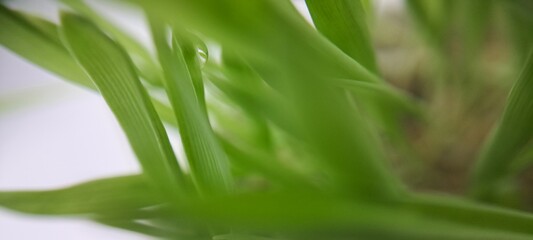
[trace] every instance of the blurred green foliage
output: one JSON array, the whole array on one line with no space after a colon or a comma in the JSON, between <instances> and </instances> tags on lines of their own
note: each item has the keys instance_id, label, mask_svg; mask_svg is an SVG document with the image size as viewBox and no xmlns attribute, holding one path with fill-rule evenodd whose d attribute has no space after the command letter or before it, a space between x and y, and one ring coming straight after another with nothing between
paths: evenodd
<instances>
[{"instance_id":1,"label":"blurred green foliage","mask_svg":"<svg viewBox=\"0 0 533 240\"><path fill-rule=\"evenodd\" d=\"M330 1L306 0L313 24L306 21L289 0L242 1L238 0L132 0L119 2L143 10L152 34L155 54L82 0L62 0L69 11L61 13L60 25L0 5L0 42L4 47L66 80L99 92L115 115L142 167L141 174L97 180L59 190L24 192L0 192L0 206L24 213L84 217L103 224L165 239L366 239L531 239L533 235L533 216L528 212L519 183L532 162L533 84L532 30L531 2L526 0L492 1L405 0L413 28L405 35L425 53L417 66L426 70L408 74L413 77L395 76L384 60L380 36L381 24L375 18L373 1L346 0ZM450 174L463 179L459 187L435 174L434 164L463 164L463 172ZM168 128L178 128L188 164L179 165L166 133ZM515 79L501 118L498 111L509 84L490 74L502 69L520 69L520 75L506 74ZM435 193L421 193L428 189L457 194L453 197ZM489 54L507 54L506 63ZM418 58L402 55L401 64ZM155 91L164 92L167 99L156 98ZM491 127L493 134L485 136ZM493 72L484 70L494 66Z\"/></svg>"}]
</instances>

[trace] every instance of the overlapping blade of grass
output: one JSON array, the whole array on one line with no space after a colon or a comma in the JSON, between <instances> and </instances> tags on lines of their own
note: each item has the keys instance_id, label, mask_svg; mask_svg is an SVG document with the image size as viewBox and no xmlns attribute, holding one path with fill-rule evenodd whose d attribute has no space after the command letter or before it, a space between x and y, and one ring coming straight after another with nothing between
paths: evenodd
<instances>
[{"instance_id":1,"label":"overlapping blade of grass","mask_svg":"<svg viewBox=\"0 0 533 240\"><path fill-rule=\"evenodd\" d=\"M96 86L92 82L80 66L76 63L74 59L60 41L58 27L54 24L38 17L14 11L0 5L1 30L0 44L22 57L47 70L63 78L63 80L85 87L92 90L96 90ZM165 122L173 125L177 124L170 107L163 103L157 100L152 98L152 101L158 113Z\"/></svg>"},{"instance_id":2,"label":"overlapping blade of grass","mask_svg":"<svg viewBox=\"0 0 533 240\"><path fill-rule=\"evenodd\" d=\"M184 176L179 167L164 128L151 102L134 69L133 64L122 48L98 29L95 25L77 16L70 14L63 14L61 18L62 26L61 31L63 38L71 53L92 79L114 114L126 134L131 145L139 160L143 170L156 186L175 197L186 187Z\"/></svg>"},{"instance_id":3,"label":"overlapping blade of grass","mask_svg":"<svg viewBox=\"0 0 533 240\"><path fill-rule=\"evenodd\" d=\"M154 58L142 44L137 40L117 26L106 19L97 12L83 0L64 0L60 1L80 14L88 18L101 29L110 35L125 48L139 70L138 73L146 80L150 83L156 85L162 85L162 78L159 65L156 62Z\"/></svg>"},{"instance_id":4,"label":"overlapping blade of grass","mask_svg":"<svg viewBox=\"0 0 533 240\"><path fill-rule=\"evenodd\" d=\"M309 190L311 189L316 190L316 186L314 186L309 177L302 174L303 173L296 172L280 163L275 157L267 153L252 149L249 149L242 146L238 146L225 139L221 139L221 142L232 163L232 166L242 168L253 173L259 173L275 184L287 188L293 188L303 190Z\"/></svg>"},{"instance_id":5,"label":"overlapping blade of grass","mask_svg":"<svg viewBox=\"0 0 533 240\"><path fill-rule=\"evenodd\" d=\"M366 126L366 122L358 114L354 113L345 96L339 96L338 91L331 86L327 79L336 74L353 74L352 77L365 81L378 82L375 76L352 60L346 60L346 56L324 39L285 1L255 1L251 2L221 1L204 0L198 1L161 1L155 4L142 1L149 14L156 15L178 26L189 23L191 27L198 27L201 33L220 41L235 50L268 82L275 86L295 104L298 123L305 132L308 149L317 154L318 158L334 185L344 193L365 198L390 199L398 190L395 183L384 169L384 158L375 137ZM257 13L263 17L257 18Z\"/></svg>"},{"instance_id":6,"label":"overlapping blade of grass","mask_svg":"<svg viewBox=\"0 0 533 240\"><path fill-rule=\"evenodd\" d=\"M80 67L75 62L64 47L58 40L56 26L44 20L31 17L31 20L17 12L9 9L0 4L0 44L17 54L35 64L59 76L81 85L88 87L93 87L93 84Z\"/></svg>"},{"instance_id":7,"label":"overlapping blade of grass","mask_svg":"<svg viewBox=\"0 0 533 240\"><path fill-rule=\"evenodd\" d=\"M112 213L120 213L124 214L144 207L153 206L162 202L157 192L149 185L144 176L140 175L131 175L97 180L62 189L58 190L42 191L14 192L0 192L0 206L17 211L26 213L52 215L84 215L89 216Z\"/></svg>"},{"instance_id":8,"label":"overlapping blade of grass","mask_svg":"<svg viewBox=\"0 0 533 240\"><path fill-rule=\"evenodd\" d=\"M206 112L206 105L204 83L202 69L202 65L199 53L199 48L203 48L203 52L208 55L207 47L203 41L199 38L191 33L185 31L181 31L176 37L179 37L179 41L183 47L183 56L189 72L190 77L192 81L195 92L201 108ZM208 57L207 55L204 56ZM204 60L207 61L208 59Z\"/></svg>"},{"instance_id":9,"label":"overlapping blade of grass","mask_svg":"<svg viewBox=\"0 0 533 240\"><path fill-rule=\"evenodd\" d=\"M383 101L387 102L389 106L394 106L387 110L392 111L397 110L410 113L416 115L421 115L422 111L421 104L419 103L412 97L403 92L395 91L390 87L386 85L382 85L374 84L346 79L334 79L335 84L342 88L355 93L357 97L364 99L363 101ZM381 100L371 100L374 98L378 98Z\"/></svg>"},{"instance_id":10,"label":"overlapping blade of grass","mask_svg":"<svg viewBox=\"0 0 533 240\"><path fill-rule=\"evenodd\" d=\"M317 156L325 172L333 177L333 182L346 194L353 194L358 197L380 200L390 200L395 198L398 190L395 180L385 169L385 157L382 151L380 144L368 124L359 112L355 111L346 97L338 93L337 89L328 87L326 79L317 78L311 74L302 74L310 69L304 68L291 73L285 81L292 81L293 87L298 88L293 90L290 98L296 107L297 115L297 120L304 132L303 140L307 143L308 150Z\"/></svg>"},{"instance_id":11,"label":"overlapping blade of grass","mask_svg":"<svg viewBox=\"0 0 533 240\"><path fill-rule=\"evenodd\" d=\"M241 84L223 79L220 76L210 75L209 80L220 90L239 106L249 113L261 118L267 119L283 130L294 135L299 135L297 126L293 118L293 114L289 105L283 98L283 96L279 96L261 87L257 87L253 89L245 87Z\"/></svg>"},{"instance_id":12,"label":"overlapping blade of grass","mask_svg":"<svg viewBox=\"0 0 533 240\"><path fill-rule=\"evenodd\" d=\"M343 0L333 1L311 0L306 0L306 3L316 28L344 52L365 67L374 73L378 73L376 62L371 41L370 40L366 18L367 16L363 4L361 0Z\"/></svg>"},{"instance_id":13,"label":"overlapping blade of grass","mask_svg":"<svg viewBox=\"0 0 533 240\"><path fill-rule=\"evenodd\" d=\"M366 202L355 202L339 198L329 198L310 193L304 193L296 191L288 192L283 191L276 193L256 193L225 197L185 203L176 209L185 216L193 216L205 220L215 226L243 228L253 231L265 232L274 231L291 239L355 239L359 237L363 239L440 239L444 240L463 239L526 239L531 238L533 219L530 215L488 207L480 207L457 200L415 197L401 204L384 205ZM501 221L508 221L504 224L497 224Z\"/></svg>"},{"instance_id":14,"label":"overlapping blade of grass","mask_svg":"<svg viewBox=\"0 0 533 240\"><path fill-rule=\"evenodd\" d=\"M23 12L19 12L14 10L11 10L13 13L18 15L26 20L26 21L39 30L39 32L45 34L48 38L49 39L60 45L62 45L57 27L55 24L47 20L38 17L33 15L28 14Z\"/></svg>"},{"instance_id":15,"label":"overlapping blade of grass","mask_svg":"<svg viewBox=\"0 0 533 240\"><path fill-rule=\"evenodd\" d=\"M459 199L447 196L440 196L436 194L431 195L427 194L412 194L406 200L407 208L411 210L433 218L452 222L466 226L476 227L482 229L490 229L500 231L506 231L524 234L529 237L533 237L533 215L515 210L508 209L481 204L476 202ZM501 238L506 240L506 237Z\"/></svg>"},{"instance_id":16,"label":"overlapping blade of grass","mask_svg":"<svg viewBox=\"0 0 533 240\"><path fill-rule=\"evenodd\" d=\"M495 129L490 139L486 143L473 172L471 187L472 193L476 199L486 201L493 201L497 200L497 193L499 183L507 178L512 166L518 155L528 144L533 138L533 129L532 125L533 121L533 52L529 52L529 57L517 81L514 85L507 100L508 101L501 121Z\"/></svg>"},{"instance_id":17,"label":"overlapping blade of grass","mask_svg":"<svg viewBox=\"0 0 533 240\"><path fill-rule=\"evenodd\" d=\"M2 16L12 17L16 20L11 27L24 30L26 27L28 30L22 31L12 31L8 34L2 35L2 37L17 37L18 40L7 42L3 41L2 44L8 48L10 43L22 44L21 46L15 49L20 50L17 53L24 57L28 56L24 54L27 49L36 46L40 51L28 52L28 54L37 54L35 58L40 66L46 69L52 70L47 66L52 62L56 61L57 66L67 66L52 69L59 71L59 75L63 76L65 80L79 84L81 78L83 85L93 90L96 90L94 84L88 79L83 71L74 61L74 60L67 52L60 42L58 34L58 30L56 25L47 21L33 16L22 14L6 9L2 8L12 14ZM162 119L173 126L177 126L174 113L170 107L160 101L152 99L155 108ZM59 49L60 57L53 57L47 58L47 61L43 61L43 57L39 55L41 51L48 52L48 48L55 49ZM21 32L28 35L17 36L17 32ZM68 71L76 72L73 74L66 74L60 72L70 72ZM206 46L201 48L206 54ZM71 64L65 64L62 62L71 62ZM1 30L8 30L7 27ZM6 21L1 23L10 23ZM28 57L30 60L34 57Z\"/></svg>"},{"instance_id":18,"label":"overlapping blade of grass","mask_svg":"<svg viewBox=\"0 0 533 240\"><path fill-rule=\"evenodd\" d=\"M379 74L371 39L370 37L367 20L368 18L364 8L363 1L359 0L345 0L333 1L307 0L306 2L316 28L344 52L375 74ZM405 94L384 84L369 84L359 81L340 81L341 85L346 86L355 91L349 91L358 104L361 108L375 124L388 138L398 142L406 142L405 134L399 123L406 114L412 114L416 104ZM365 86L376 87L371 89L386 89L391 90L386 93L368 92ZM388 101L388 97L393 97L397 101Z\"/></svg>"},{"instance_id":19,"label":"overlapping blade of grass","mask_svg":"<svg viewBox=\"0 0 533 240\"><path fill-rule=\"evenodd\" d=\"M218 40L229 49L234 48L247 55L264 64L268 64L278 61L270 56L275 52L282 55L286 53L285 48L289 46L302 54L302 58L312 62L316 67L320 67L325 74L335 78L351 79L359 81L382 83L377 76L349 57L329 41L318 33L301 17L288 1L278 1L274 3L255 3L242 6L234 2L225 3L221 2L214 4L204 0L195 2L159 0L156 4L143 0L129 0L140 4L159 17L163 17L174 25L185 26L201 31L209 37L213 37ZM283 27L292 29L292 31L287 31L293 40L289 42L282 42L278 30L272 26L270 10L264 12L259 10L262 6L266 8L277 8L281 15L271 16L278 20L288 23ZM279 86L273 79L278 79L274 76L267 80L273 86ZM253 18L252 13L260 11L262 18ZM171 18L176 13L170 9L179 9L182 14ZM202 12L206 16L198 19L197 11ZM223 12L234 12L230 17ZM243 23L242 17L251 19ZM261 72L261 68L255 67L255 70ZM239 36L239 38L229 38L229 36ZM229 23L221 26L220 22Z\"/></svg>"},{"instance_id":20,"label":"overlapping blade of grass","mask_svg":"<svg viewBox=\"0 0 533 240\"><path fill-rule=\"evenodd\" d=\"M298 128L294 120L294 115L290 104L287 99L277 92L264 84L257 74L246 66L233 60L232 63L221 66L215 66L216 70L213 70L213 66L209 66L207 76L210 81L240 107L250 114L260 118L267 119L288 133L298 136ZM383 127L391 133L401 132L397 123L400 115L410 114L414 116L421 117L421 105L416 102L412 97L387 85L370 83L347 79L331 79L332 85L338 86L339 90L346 90L355 95L359 103L376 112L375 121L380 122ZM391 116L387 118L378 118L384 115Z\"/></svg>"},{"instance_id":21,"label":"overlapping blade of grass","mask_svg":"<svg viewBox=\"0 0 533 240\"><path fill-rule=\"evenodd\" d=\"M272 151L273 144L271 123L268 119L269 114L263 114L260 112L265 106L255 106L249 102L257 103L262 101L255 101L253 100L269 98L266 96L273 96L269 99L281 99L281 96L275 94L273 90L267 86L267 84L236 54L228 50L223 50L221 64L207 64L205 68L207 78L217 86L217 82L221 83L229 87L226 89L221 85L216 87L223 92L235 106L244 111L250 120L254 122L258 133L253 143L258 144L266 151ZM215 73L211 73L211 65L215 69ZM288 114L288 112L279 115L279 116ZM272 109L279 109L277 108L269 108ZM291 119L289 117L284 119Z\"/></svg>"},{"instance_id":22,"label":"overlapping blade of grass","mask_svg":"<svg viewBox=\"0 0 533 240\"><path fill-rule=\"evenodd\" d=\"M212 2L208 0L193 1L177 1L161 0L154 2L143 0L130 0L141 5L156 16L164 18L176 26L185 26L199 31L204 34L209 32L208 37L214 37L224 45L254 56L255 60L262 61L266 64L274 60L270 58L271 51L278 52L284 50L279 48L283 46L276 35L270 35L277 30L271 25L271 20L287 22L286 28L290 28L295 31L290 34L298 36L299 43L285 43L295 48L305 48L308 57L335 70L329 73L341 77L373 82L377 82L377 77L345 54L326 39L318 34L297 12L288 1L277 1L273 3L268 3L263 1L243 4L233 1L224 1ZM281 15L277 15L270 10L276 7ZM253 17L256 13L261 13L261 18ZM181 14L178 16L174 13L177 8ZM231 36L239 35L238 40ZM257 49L256 44L264 46ZM244 16L248 21L242 21ZM227 12L234 13L228 16ZM200 19L197 14L203 15ZM266 10L261 12L261 7ZM227 23L221 26L221 22Z\"/></svg>"},{"instance_id":23,"label":"overlapping blade of grass","mask_svg":"<svg viewBox=\"0 0 533 240\"><path fill-rule=\"evenodd\" d=\"M96 180L56 190L36 191L0 192L0 206L9 209L24 213L54 216L62 216L83 217L91 219L103 224L161 238L174 238L182 235L174 229L164 228L155 225L142 223L136 220L146 218L145 209L151 209L165 203L165 199L149 182L144 175L130 175Z\"/></svg>"},{"instance_id":24,"label":"overlapping blade of grass","mask_svg":"<svg viewBox=\"0 0 533 240\"><path fill-rule=\"evenodd\" d=\"M310 188L312 183L308 182L311 178L305 178L303 173L287 165L287 160L282 160L278 155L280 149L276 146L280 140L276 132L280 130L290 136L300 137L292 109L286 98L268 86L241 58L231 51L223 51L222 65L211 63L206 67L208 80L216 86L223 94L216 99L219 101L228 102L231 106L235 106L237 111L242 110L243 115L239 115L242 120L235 120L235 114L227 114L214 108L211 113L215 116L218 123L224 126L223 132L218 134L220 141L229 157L232 164L236 169L243 170L249 174L261 174L272 186L286 188ZM241 133L237 131L226 131L232 128L243 129L243 120L252 128ZM282 149L290 149L286 144L282 144Z\"/></svg>"},{"instance_id":25,"label":"overlapping blade of grass","mask_svg":"<svg viewBox=\"0 0 533 240\"><path fill-rule=\"evenodd\" d=\"M193 50L184 48L192 48L191 44L183 45L176 38L172 38L172 48L167 41L167 29L164 24L153 18L150 24L152 29L154 40L159 58L164 71L166 89L171 105L173 106L185 152L187 156L193 179L200 193L208 195L215 193L224 193L230 190L232 183L227 157L223 149L217 141L206 114L196 93L189 67L197 62L191 62L187 65L187 60L192 60L185 58L184 53Z\"/></svg>"},{"instance_id":26,"label":"overlapping blade of grass","mask_svg":"<svg viewBox=\"0 0 533 240\"><path fill-rule=\"evenodd\" d=\"M236 104L252 116L256 116L261 119L265 119L293 137L302 138L302 132L295 119L296 115L291 109L292 105L288 99L280 94L267 94L262 91L270 92L273 89L264 89L263 84L252 84L254 76L247 76L247 74L238 74L236 69L234 73L228 73L231 79L241 79L239 80L222 80L216 75L208 78L232 100ZM386 87L381 88L379 85L357 81L340 79L334 81L339 88L355 92L362 101L380 101L379 103L389 107L387 113L394 114L407 111L414 114L420 114L420 108L412 107L415 106L407 96L392 94L381 94L388 91ZM234 160L260 172L276 183L282 181L286 183L287 177L277 178L276 174L271 174L275 166L265 166L265 164L276 165L275 157L271 157L270 161L266 158L265 154L258 156L251 154L246 154L246 158L241 154L235 154L230 156ZM309 163L305 157L301 157L297 160L308 167L314 165ZM237 146L232 146L225 149L236 150ZM255 148L251 144L245 148ZM397 101L407 103L399 105ZM296 184L288 184L288 186L293 186ZM226 67L223 71L228 72ZM281 165L282 169L287 167ZM386 119L392 122L395 120Z\"/></svg>"},{"instance_id":27,"label":"overlapping blade of grass","mask_svg":"<svg viewBox=\"0 0 533 240\"><path fill-rule=\"evenodd\" d=\"M456 200L444 200L435 197L415 196L404 203L386 206L379 204L363 202L354 202L340 198L325 198L312 193L290 192L241 194L236 196L212 197L203 201L194 200L174 202L173 207L150 213L140 214L138 210L147 209L164 204L165 200L142 175L134 175L98 180L59 190L32 192L0 192L0 206L31 214L85 216L90 217L101 223L159 237L180 237L188 232L179 232L179 225L172 228L129 220L138 219L149 222L170 217L176 219L189 219L190 223L210 223L216 226L234 227L260 231L269 231L274 230L278 233L300 239L330 238L341 232L343 237L372 236L376 239L440 239L444 240L481 238L486 239L528 239L532 233L533 218L529 215L490 207L481 207ZM194 226L190 230L198 229Z\"/></svg>"}]
</instances>

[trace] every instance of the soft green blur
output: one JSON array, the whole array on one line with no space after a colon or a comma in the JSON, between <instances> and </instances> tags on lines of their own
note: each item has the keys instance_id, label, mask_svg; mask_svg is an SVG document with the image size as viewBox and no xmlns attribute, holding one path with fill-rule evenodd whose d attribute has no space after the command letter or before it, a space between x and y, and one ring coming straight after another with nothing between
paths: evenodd
<instances>
[{"instance_id":1,"label":"soft green blur","mask_svg":"<svg viewBox=\"0 0 533 240\"><path fill-rule=\"evenodd\" d=\"M61 14L59 25L0 6L0 43L6 48L68 81L99 92L115 115L142 167L140 174L98 180L54 191L24 192L0 192L0 206L23 213L83 217L103 224L165 239L443 239L531 239L533 235L533 216L528 211L531 194L522 185L533 184L524 177L533 162L533 60L531 47L533 23L533 5L527 0L432 1L406 0L404 12L394 11L378 14L373 1L353 0L306 0L313 24L306 21L288 0L125 0L120 2L143 10L155 47L144 46L82 0L63 0L67 10ZM184 149L187 165L179 165L166 131L177 127ZM163 92L167 99L155 98L155 91Z\"/></svg>"}]
</instances>

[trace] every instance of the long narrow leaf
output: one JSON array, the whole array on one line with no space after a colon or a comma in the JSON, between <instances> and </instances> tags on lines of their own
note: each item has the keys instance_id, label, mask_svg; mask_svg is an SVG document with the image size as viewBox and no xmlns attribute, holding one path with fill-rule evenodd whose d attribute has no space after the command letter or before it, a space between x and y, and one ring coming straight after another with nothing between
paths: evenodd
<instances>
[{"instance_id":1,"label":"long narrow leaf","mask_svg":"<svg viewBox=\"0 0 533 240\"><path fill-rule=\"evenodd\" d=\"M166 192L176 195L185 187L183 174L180 170L166 133L155 111L153 106L134 69L132 62L122 48L100 31L94 25L79 17L69 14L63 14L61 20L62 24L61 33L69 49L94 82L105 99L128 137L130 143L140 162L143 169L153 182Z\"/></svg>"},{"instance_id":2,"label":"long narrow leaf","mask_svg":"<svg viewBox=\"0 0 533 240\"><path fill-rule=\"evenodd\" d=\"M361 0L340 0L334 1L312 0L305 0L317 29L347 54L355 60L374 73L378 72L372 45L371 43L366 20L366 15L363 4Z\"/></svg>"},{"instance_id":3,"label":"long narrow leaf","mask_svg":"<svg viewBox=\"0 0 533 240\"><path fill-rule=\"evenodd\" d=\"M133 211L140 208L151 206L161 203L161 200L149 185L144 176L140 175L131 175L98 180L85 183L59 190L41 191L17 192L0 192L0 206L25 213L55 215L92 215Z\"/></svg>"},{"instance_id":4,"label":"long narrow leaf","mask_svg":"<svg viewBox=\"0 0 533 240\"><path fill-rule=\"evenodd\" d=\"M532 125L533 121L533 86L533 52L530 51L529 58L524 67L520 76L514 85L510 93L504 114L499 124L495 129L490 140L485 144L484 149L474 170L471 184L471 189L474 196L478 199L486 201L495 201L497 197L498 184L507 177L511 170L514 161L518 159L518 155L527 145L533 138L533 129Z\"/></svg>"},{"instance_id":5,"label":"long narrow leaf","mask_svg":"<svg viewBox=\"0 0 533 240\"><path fill-rule=\"evenodd\" d=\"M398 193L398 185L384 168L384 157L374 134L370 132L363 118L352 110L345 96L339 96L338 91L329 85L327 80L336 75L351 74L356 79L363 81L378 82L377 77L342 53L323 38L298 15L287 1L249 1L244 5L234 1L216 1L212 0L190 1L160 1L156 4L141 1L149 14L163 18L170 23L179 27L186 23L198 28L201 33L230 46L240 44L238 48L232 48L269 83L277 88L294 103L299 127L305 130L305 141L309 150L316 154L324 170L331 179L335 189L349 189L350 194L365 198L391 199ZM262 18L257 18L256 14L261 14ZM195 22L200 17L203 21ZM227 12L233 12L228 17Z\"/></svg>"},{"instance_id":6,"label":"long narrow leaf","mask_svg":"<svg viewBox=\"0 0 533 240\"><path fill-rule=\"evenodd\" d=\"M228 191L231 187L231 177L227 158L222 148L219 144L209 124L209 121L201 106L195 91L193 81L185 58L183 54L184 52L181 45L173 37L172 50L166 40L166 27L152 18L151 25L155 42L160 61L164 70L165 79L165 83L170 101L174 109L186 155L187 155L192 177L201 194L208 194Z\"/></svg>"},{"instance_id":7,"label":"long narrow leaf","mask_svg":"<svg viewBox=\"0 0 533 240\"><path fill-rule=\"evenodd\" d=\"M532 229L533 219L531 215L489 207L480 207L455 199L414 197L402 204L385 205L365 202L353 202L343 199L318 197L315 195L296 192L283 192L279 193L269 193L247 194L192 202L179 207L181 213L185 215L194 215L215 225L244 227L260 231L275 231L288 234L298 239L410 239L424 240L428 239L451 240L486 239L496 240L505 239L526 240L532 236ZM498 224L502 221L508 221L504 224Z\"/></svg>"},{"instance_id":8,"label":"long narrow leaf","mask_svg":"<svg viewBox=\"0 0 533 240\"><path fill-rule=\"evenodd\" d=\"M413 194L407 198L407 207L414 211L437 218L461 224L467 226L474 226L480 228L514 232L524 234L533 235L533 215L513 210L481 204L456 198L441 196L435 194L431 195L425 194Z\"/></svg>"},{"instance_id":9,"label":"long narrow leaf","mask_svg":"<svg viewBox=\"0 0 533 240\"><path fill-rule=\"evenodd\" d=\"M35 21L31 22L25 17L18 13L5 7L4 5L0 5L0 44L17 54L34 63L62 77L87 87L92 87L93 84L83 71L75 62L64 47L52 33L53 31L58 32L54 25L43 20L38 20L41 24L41 28L33 24Z\"/></svg>"},{"instance_id":10,"label":"long narrow leaf","mask_svg":"<svg viewBox=\"0 0 533 240\"><path fill-rule=\"evenodd\" d=\"M115 40L121 44L125 48L135 64L138 67L140 75L149 82L156 85L162 85L162 77L160 73L160 68L154 58L142 44L138 40L134 38L114 24L107 20L92 8L83 0L62 0L62 2L74 10L90 19L100 28L113 36Z\"/></svg>"},{"instance_id":11,"label":"long narrow leaf","mask_svg":"<svg viewBox=\"0 0 533 240\"><path fill-rule=\"evenodd\" d=\"M180 42L182 46L183 50L183 54L193 85L197 98L202 109L207 112L206 105L203 75L201 68L201 62L197 47L198 44L204 44L205 50L203 51L207 51L207 47L205 47L205 43L201 42L201 40L197 37L192 34L185 31L181 31L180 34Z\"/></svg>"},{"instance_id":12,"label":"long narrow leaf","mask_svg":"<svg viewBox=\"0 0 533 240\"><path fill-rule=\"evenodd\" d=\"M96 86L92 82L80 66L76 63L74 59L63 45L59 38L59 32L56 25L43 19L11 10L0 4L0 39L0 44L22 57L47 70L61 77L65 80L92 90L96 90ZM152 99L155 107L157 111L165 121L172 124L175 123L173 114L167 114L169 110L172 111L169 107L157 100Z\"/></svg>"}]
</instances>

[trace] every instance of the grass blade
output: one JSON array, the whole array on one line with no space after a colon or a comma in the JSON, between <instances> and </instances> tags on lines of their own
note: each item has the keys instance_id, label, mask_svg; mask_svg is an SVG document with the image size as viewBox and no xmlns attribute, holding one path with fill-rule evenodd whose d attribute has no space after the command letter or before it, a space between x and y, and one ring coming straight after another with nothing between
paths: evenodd
<instances>
[{"instance_id":1,"label":"grass blade","mask_svg":"<svg viewBox=\"0 0 533 240\"><path fill-rule=\"evenodd\" d=\"M236 196L214 198L206 201L197 201L188 203L178 208L181 213L185 215L191 214L207 221L215 226L239 227L259 231L274 231L301 239L416 239L423 240L428 239L451 240L486 239L498 240L503 239L524 240L531 238L533 219L531 215L486 206L480 207L475 204L468 204L461 200L436 197L428 198L420 196L410 197L406 202L399 204L385 205L366 202L355 202L333 197L325 198L310 194L294 191L290 192L243 194ZM499 224L503 221L508 223Z\"/></svg>"},{"instance_id":2,"label":"grass blade","mask_svg":"<svg viewBox=\"0 0 533 240\"><path fill-rule=\"evenodd\" d=\"M311 183L309 183L309 179L301 173L296 172L292 169L290 169L279 162L272 156L263 152L255 151L242 147L238 146L225 139L221 139L220 141L228 155L232 161L232 165L244 168L249 171L261 173L264 176L269 180L279 184L285 187L292 187L296 189L311 189L316 190L316 187Z\"/></svg>"},{"instance_id":3,"label":"grass blade","mask_svg":"<svg viewBox=\"0 0 533 240\"><path fill-rule=\"evenodd\" d=\"M311 152L316 153L336 190L345 190L350 189L348 194L364 198L390 199L395 197L398 192L398 185L384 168L384 158L374 135L370 132L361 116L354 113L345 96L339 96L339 92L327 80L336 75L349 74L360 81L379 82L375 76L343 53L321 36L305 22L291 6L289 2L281 1L253 1L243 5L234 1L217 1L211 0L174 2L161 0L155 4L142 1L144 7L150 15L160 17L179 27L183 24L190 24L206 36L225 44L242 57L267 82L274 86L295 105L298 127L305 130L304 140ZM228 10L233 13L228 20ZM263 18L255 18L259 13ZM193 21L199 18L204 21ZM231 48L237 44L239 48Z\"/></svg>"},{"instance_id":4,"label":"grass blade","mask_svg":"<svg viewBox=\"0 0 533 240\"><path fill-rule=\"evenodd\" d=\"M146 80L150 83L156 85L162 85L162 77L160 73L160 68L153 57L143 45L127 33L103 17L93 9L83 0L62 0L62 2L80 14L88 18L101 29L112 36L119 43L125 48L135 64L139 69L138 73Z\"/></svg>"},{"instance_id":5,"label":"grass blade","mask_svg":"<svg viewBox=\"0 0 533 240\"><path fill-rule=\"evenodd\" d=\"M367 15L361 0L340 0L334 1L312 0L306 0L306 3L316 28L344 52L365 67L374 73L378 71L372 45L370 38L366 19Z\"/></svg>"},{"instance_id":6,"label":"grass blade","mask_svg":"<svg viewBox=\"0 0 533 240\"><path fill-rule=\"evenodd\" d=\"M203 46L203 51L207 52L207 48L202 40L192 34L185 31L180 31L180 37L179 42L181 43L183 51L183 56L189 72L197 98L201 107L205 112L207 114L205 98L203 74L201 70L201 62L197 46Z\"/></svg>"},{"instance_id":7,"label":"grass blade","mask_svg":"<svg viewBox=\"0 0 533 240\"><path fill-rule=\"evenodd\" d=\"M522 234L533 235L533 215L513 210L491 206L449 197L436 195L414 194L407 198L407 208L412 208L412 210L441 219L467 226L477 227L483 229L489 229L513 232Z\"/></svg>"},{"instance_id":8,"label":"grass blade","mask_svg":"<svg viewBox=\"0 0 533 240\"><path fill-rule=\"evenodd\" d=\"M131 175L97 180L58 190L21 192L0 192L0 206L21 212L35 214L58 215L94 215L112 213L126 213L141 208L158 204L161 202L143 175Z\"/></svg>"},{"instance_id":9,"label":"grass blade","mask_svg":"<svg viewBox=\"0 0 533 240\"><path fill-rule=\"evenodd\" d=\"M164 70L166 89L176 117L185 152L186 153L194 182L201 194L222 193L227 192L231 187L232 182L227 158L222 148L218 143L196 93L193 82L184 53L184 47L190 47L190 45L182 46L174 37L172 41L172 48L167 44L166 31L165 25L152 18L151 26L160 62Z\"/></svg>"},{"instance_id":10,"label":"grass blade","mask_svg":"<svg viewBox=\"0 0 533 240\"><path fill-rule=\"evenodd\" d=\"M518 155L533 139L533 129L530 124L533 123L533 88L533 52L529 52L529 57L524 67L520 76L510 92L504 114L499 124L494 130L492 137L485 145L473 173L471 185L472 194L475 198L486 201L497 201L497 196L498 184L503 180L507 178L512 169L513 162L517 159Z\"/></svg>"},{"instance_id":11,"label":"grass blade","mask_svg":"<svg viewBox=\"0 0 533 240\"><path fill-rule=\"evenodd\" d=\"M145 173L161 189L175 196L184 188L184 177L179 167L164 128L157 115L151 102L134 69L133 64L122 48L99 30L96 26L77 16L69 14L63 14L61 18L62 25L61 32L64 39L72 54L86 71L96 85L116 117L127 136L132 147L138 158Z\"/></svg>"},{"instance_id":12,"label":"grass blade","mask_svg":"<svg viewBox=\"0 0 533 240\"><path fill-rule=\"evenodd\" d=\"M60 42L58 41L57 34L51 34L58 31L54 25L41 19L32 17L33 21L28 21L28 17L25 17L15 11L9 9L0 4L0 44L17 54L35 64L63 78L68 79L78 84L88 87L93 87L93 84L80 67L75 62ZM33 24L38 22L40 26Z\"/></svg>"},{"instance_id":13,"label":"grass blade","mask_svg":"<svg viewBox=\"0 0 533 240\"><path fill-rule=\"evenodd\" d=\"M368 28L368 15L362 0L341 0L335 1L305 0L316 28L331 41L348 55L375 74L379 74L374 51ZM416 105L406 97L398 98L402 95L408 96L386 84L374 84L377 89L389 89L389 91L380 93L368 94L366 86L372 86L366 82L356 81L351 82L349 81L342 81L343 85L348 86L356 91L348 91L353 94L351 96L364 112L368 112L367 116L372 120L381 132L390 139L399 142L405 142L406 139L404 131L398 122L406 115L412 113ZM388 98L393 98L398 101L382 101Z\"/></svg>"},{"instance_id":14,"label":"grass blade","mask_svg":"<svg viewBox=\"0 0 533 240\"><path fill-rule=\"evenodd\" d=\"M283 130L294 135L298 135L298 130L296 124L292 118L293 114L290 110L289 105L280 95L268 90L271 89L256 88L252 92L250 88L244 88L242 84L227 81L218 76L212 75L208 78L217 88L246 111L261 118L267 119Z\"/></svg>"},{"instance_id":15,"label":"grass blade","mask_svg":"<svg viewBox=\"0 0 533 240\"><path fill-rule=\"evenodd\" d=\"M339 77L364 81L377 82L377 77L345 54L317 32L301 17L290 3L286 1L277 1L273 2L261 1L244 5L234 1L228 1L216 2L211 0L191 1L179 1L159 0L155 2L143 0L130 0L134 2L140 4L148 13L165 20L178 28L185 26L196 29L205 36L219 41L230 49L238 49L257 60L265 62L271 61L270 57L274 51L278 54L287 54L286 47L291 46L297 51L306 54L308 61L313 60L329 68L328 72ZM273 24L283 24L292 41L286 42L280 42L276 28L272 28ZM253 14L262 14L263 18L255 18ZM196 21L200 15L203 21ZM231 16L227 16L227 12L233 12ZM177 16L176 12L181 12ZM257 47L258 43L261 47Z\"/></svg>"},{"instance_id":16,"label":"grass blade","mask_svg":"<svg viewBox=\"0 0 533 240\"><path fill-rule=\"evenodd\" d=\"M11 10L0 4L0 34L0 44L22 57L47 70L61 77L65 80L74 84L85 87L91 90L97 90L96 87L81 67L76 63L74 58L70 55L60 40L59 35L59 31L57 25L40 18ZM177 125L171 108L165 104L157 100L152 98L155 109L164 121L172 125Z\"/></svg>"}]
</instances>

